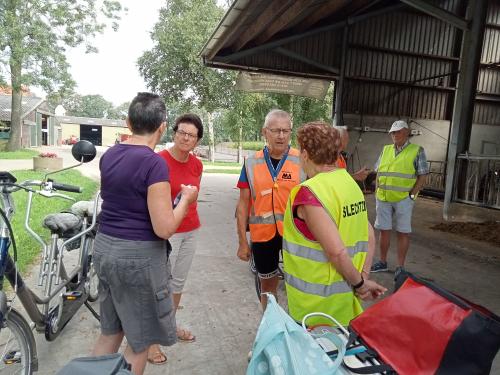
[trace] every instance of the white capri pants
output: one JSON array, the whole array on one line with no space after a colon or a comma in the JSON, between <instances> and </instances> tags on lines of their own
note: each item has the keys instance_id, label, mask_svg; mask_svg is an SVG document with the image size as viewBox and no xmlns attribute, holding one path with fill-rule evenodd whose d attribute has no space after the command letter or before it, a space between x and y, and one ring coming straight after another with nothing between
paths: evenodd
<instances>
[{"instance_id":1,"label":"white capri pants","mask_svg":"<svg viewBox=\"0 0 500 375\"><path fill-rule=\"evenodd\" d=\"M172 251L169 257L169 261L171 266L172 282L172 292L176 294L182 293L193 259L197 244L198 229L187 232L175 233L169 240L172 246Z\"/></svg>"}]
</instances>

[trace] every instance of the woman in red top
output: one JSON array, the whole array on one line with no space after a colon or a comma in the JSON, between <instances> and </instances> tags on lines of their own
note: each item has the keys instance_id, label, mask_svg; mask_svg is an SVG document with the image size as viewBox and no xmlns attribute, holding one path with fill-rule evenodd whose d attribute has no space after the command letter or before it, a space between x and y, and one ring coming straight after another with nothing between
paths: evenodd
<instances>
[{"instance_id":1,"label":"woman in red top","mask_svg":"<svg viewBox=\"0 0 500 375\"><path fill-rule=\"evenodd\" d=\"M167 162L170 174L171 194L172 201L174 201L177 195L181 190L181 184L195 186L199 189L203 167L201 162L192 152L203 136L203 127L201 119L196 114L184 114L176 119L174 127L173 146L159 153ZM172 245L172 251L169 257L169 263L171 267L172 279L172 289L174 308L178 309L183 290L196 248L196 241L200 224L197 208L197 202L193 202L189 207L186 215L175 233L169 240ZM162 364L166 362L166 356L160 349L159 345L152 345L149 350L148 361L154 364ZM178 340L186 342L195 342L195 337L188 329L183 329L178 326L177 331Z\"/></svg>"}]
</instances>

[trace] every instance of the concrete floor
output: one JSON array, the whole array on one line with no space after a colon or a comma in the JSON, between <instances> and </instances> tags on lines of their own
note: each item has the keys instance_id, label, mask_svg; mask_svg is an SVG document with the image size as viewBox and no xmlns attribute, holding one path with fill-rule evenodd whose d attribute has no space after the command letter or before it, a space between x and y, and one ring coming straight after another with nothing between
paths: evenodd
<instances>
[{"instance_id":1,"label":"concrete floor","mask_svg":"<svg viewBox=\"0 0 500 375\"><path fill-rule=\"evenodd\" d=\"M162 366L148 366L145 374L186 374L232 375L245 373L247 354L251 347L262 314L255 294L253 277L247 264L236 258L237 238L235 232L234 208L239 193L235 187L238 175L206 174L203 178L199 204L200 215L202 220L198 248L181 304L185 307L178 312L178 323L192 330L197 337L197 342L188 344L180 343L165 349L168 356L168 363ZM500 249L490 245L458 236L430 230L430 226L441 221L442 203L422 198L417 201L414 217L414 226L407 266L410 271L436 282L440 285L500 314ZM98 323L84 307L76 315L55 342L45 342L43 335L37 335L37 345L40 364L39 374L54 374L71 358L88 354L99 331ZM375 274L373 278L392 290L392 273ZM87 175L96 176L94 161L81 171ZM500 355L497 355L491 374L500 375ZM373 220L374 208L373 195L367 195L370 216ZM5 165L5 161L0 161L0 170L12 169ZM388 262L394 267L393 256ZM391 257L395 252L391 249Z\"/></svg>"}]
</instances>

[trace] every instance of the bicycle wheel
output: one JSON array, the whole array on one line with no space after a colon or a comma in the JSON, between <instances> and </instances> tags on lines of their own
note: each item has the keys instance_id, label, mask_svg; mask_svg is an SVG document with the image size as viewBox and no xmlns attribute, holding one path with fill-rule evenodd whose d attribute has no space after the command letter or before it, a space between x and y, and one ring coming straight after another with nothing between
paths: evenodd
<instances>
[{"instance_id":1,"label":"bicycle wheel","mask_svg":"<svg viewBox=\"0 0 500 375\"><path fill-rule=\"evenodd\" d=\"M8 312L6 317L2 323L0 329L0 372L2 375L7 374L18 374L27 375L32 374L35 366L33 362L35 354L35 343L29 326L19 313L13 309Z\"/></svg>"},{"instance_id":2,"label":"bicycle wheel","mask_svg":"<svg viewBox=\"0 0 500 375\"><path fill-rule=\"evenodd\" d=\"M84 258L85 260L83 270L83 277L86 277L85 285L88 291L88 296L87 300L90 302L95 302L98 298L98 277L93 264L93 254L94 238L88 237L85 242L86 248L84 252Z\"/></svg>"},{"instance_id":3,"label":"bicycle wheel","mask_svg":"<svg viewBox=\"0 0 500 375\"><path fill-rule=\"evenodd\" d=\"M256 293L259 300L260 302L261 298L261 282L259 277L257 273L255 273L254 278Z\"/></svg>"},{"instance_id":4,"label":"bicycle wheel","mask_svg":"<svg viewBox=\"0 0 500 375\"><path fill-rule=\"evenodd\" d=\"M257 272L255 264L255 259L254 261L253 253L250 253L249 267L251 272L254 274L258 273Z\"/></svg>"}]
</instances>

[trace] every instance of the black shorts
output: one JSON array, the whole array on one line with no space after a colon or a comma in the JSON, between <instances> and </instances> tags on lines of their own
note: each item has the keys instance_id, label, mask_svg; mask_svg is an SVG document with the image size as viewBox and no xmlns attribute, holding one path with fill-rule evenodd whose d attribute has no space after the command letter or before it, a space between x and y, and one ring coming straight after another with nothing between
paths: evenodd
<instances>
[{"instance_id":1,"label":"black shorts","mask_svg":"<svg viewBox=\"0 0 500 375\"><path fill-rule=\"evenodd\" d=\"M282 248L282 237L277 233L273 239L265 242L252 242L251 248L257 272L261 278L270 278L279 274L278 268L280 252Z\"/></svg>"}]
</instances>

